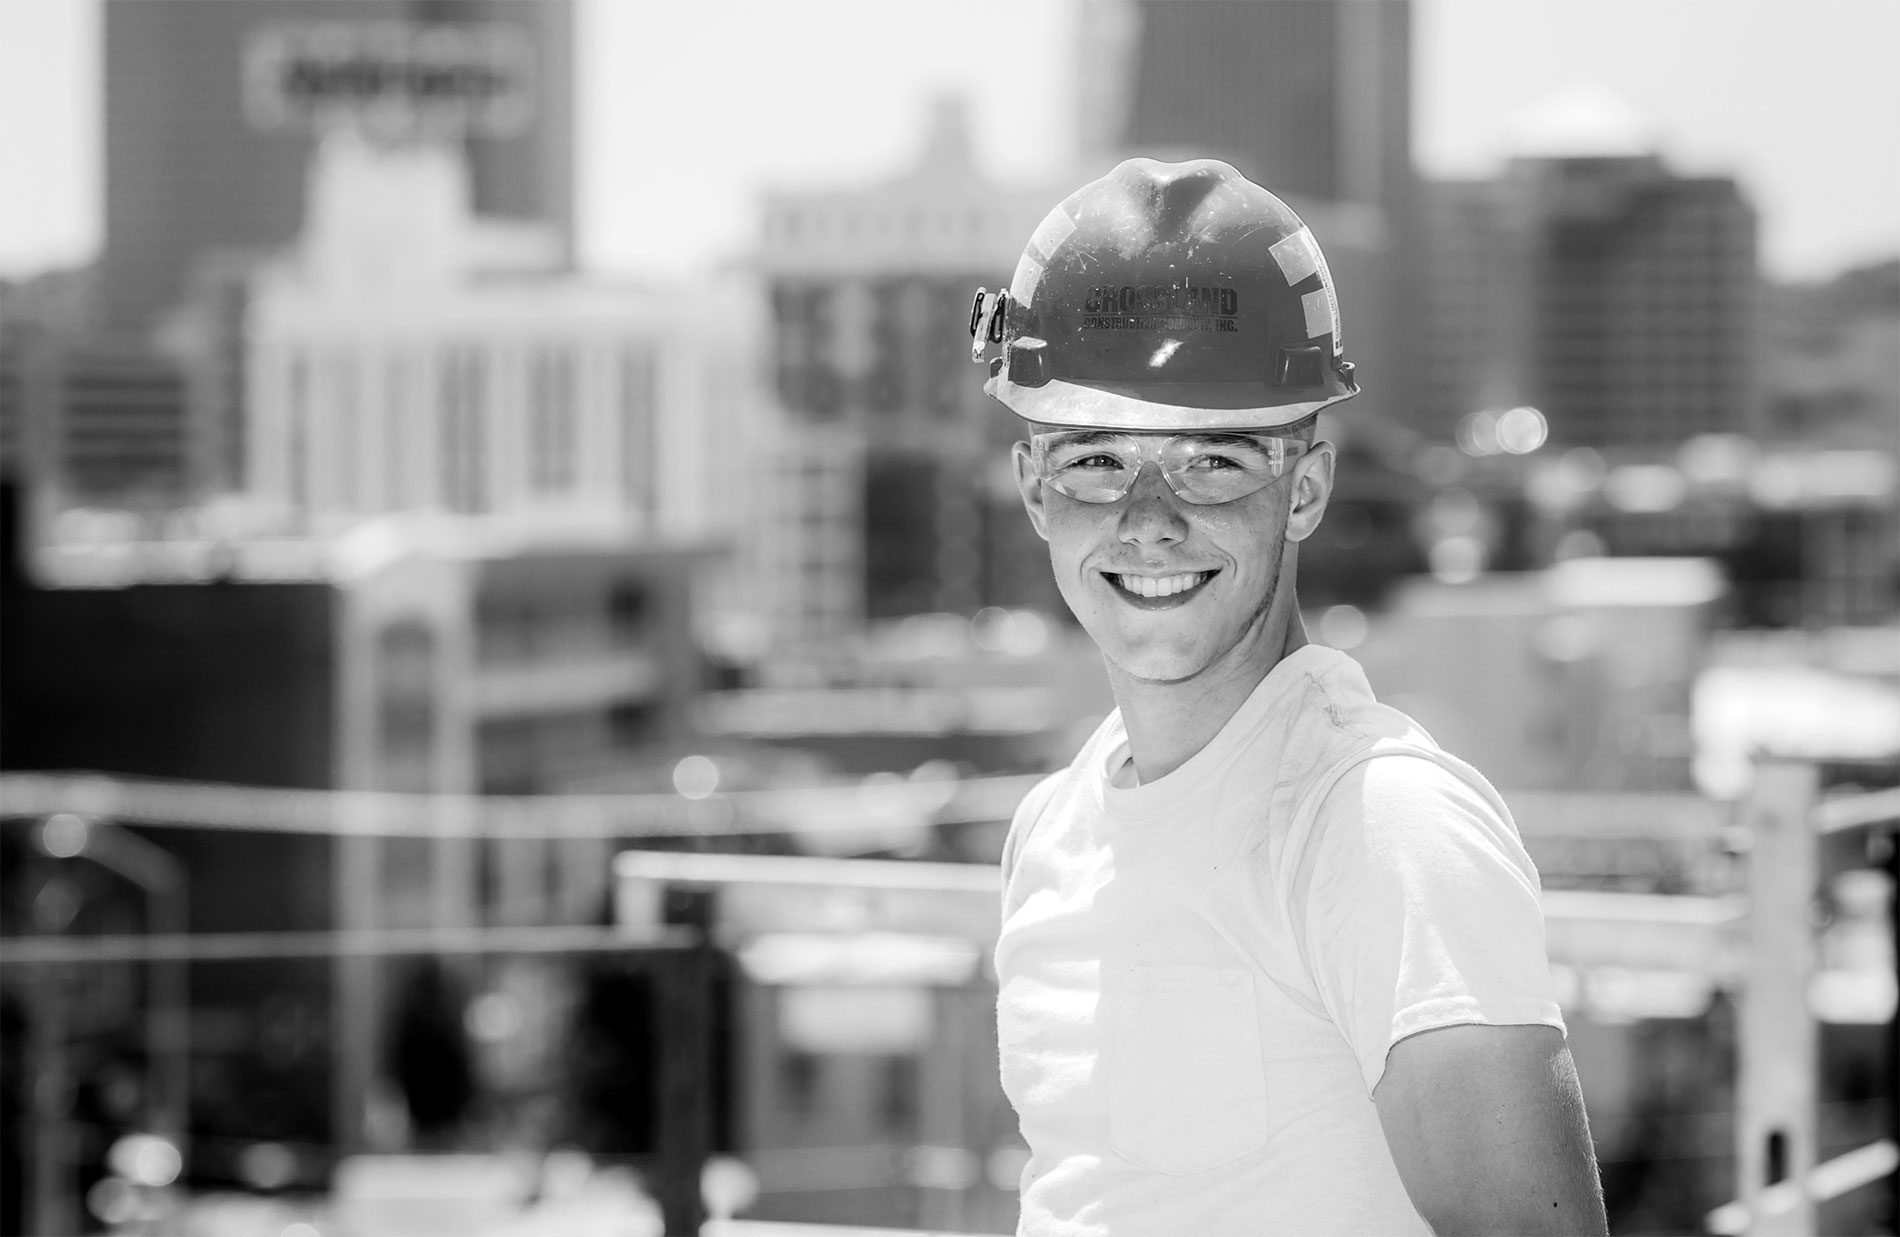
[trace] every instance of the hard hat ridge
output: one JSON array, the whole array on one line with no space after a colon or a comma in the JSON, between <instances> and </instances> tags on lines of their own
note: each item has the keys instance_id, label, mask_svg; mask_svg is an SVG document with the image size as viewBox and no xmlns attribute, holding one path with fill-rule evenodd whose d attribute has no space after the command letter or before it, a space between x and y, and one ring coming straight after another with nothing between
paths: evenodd
<instances>
[{"instance_id":1,"label":"hard hat ridge","mask_svg":"<svg viewBox=\"0 0 1900 1237\"><path fill-rule=\"evenodd\" d=\"M1130 205L1139 205L1134 217L1142 224L1142 239L1157 243L1185 238L1202 222L1201 211L1221 186L1220 170L1229 166L1213 160L1203 160L1196 163L1171 165L1148 159L1132 159L1120 165L1110 177L1120 175L1130 187Z\"/></svg>"}]
</instances>

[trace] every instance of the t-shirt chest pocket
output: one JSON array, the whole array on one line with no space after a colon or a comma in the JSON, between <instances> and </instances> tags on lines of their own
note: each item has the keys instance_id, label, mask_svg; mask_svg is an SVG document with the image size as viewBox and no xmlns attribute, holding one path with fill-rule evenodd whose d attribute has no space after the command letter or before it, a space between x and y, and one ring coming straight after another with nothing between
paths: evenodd
<instances>
[{"instance_id":1,"label":"t-shirt chest pocket","mask_svg":"<svg viewBox=\"0 0 1900 1237\"><path fill-rule=\"evenodd\" d=\"M1253 976L1247 970L1205 966L1148 964L1132 969L1115 1015L1107 1070L1109 1141L1115 1152L1133 1163L1164 1173L1185 1174L1211 1169L1258 1150L1267 1140L1270 1124Z\"/></svg>"}]
</instances>

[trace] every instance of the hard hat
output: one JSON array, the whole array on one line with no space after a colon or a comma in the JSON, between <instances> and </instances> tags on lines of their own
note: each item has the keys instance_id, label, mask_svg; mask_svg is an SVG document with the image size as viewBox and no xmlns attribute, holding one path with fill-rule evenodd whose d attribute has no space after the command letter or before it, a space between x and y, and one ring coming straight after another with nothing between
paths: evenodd
<instances>
[{"instance_id":1,"label":"hard hat","mask_svg":"<svg viewBox=\"0 0 1900 1237\"><path fill-rule=\"evenodd\" d=\"M979 293L970 319L976 360L990 341L1004 345L984 390L1026 420L1054 425L1125 430L1266 429L1290 425L1358 392L1351 364L1343 359L1339 312L1330 271L1315 239L1293 210L1228 164L1207 159L1171 164L1137 157L1070 195L1043 220L1026 247L1007 292Z\"/></svg>"}]
</instances>

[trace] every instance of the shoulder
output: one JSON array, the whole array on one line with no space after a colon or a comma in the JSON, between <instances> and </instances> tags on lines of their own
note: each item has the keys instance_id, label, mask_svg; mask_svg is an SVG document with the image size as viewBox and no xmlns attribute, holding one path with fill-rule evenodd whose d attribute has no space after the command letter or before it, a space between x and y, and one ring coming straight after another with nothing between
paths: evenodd
<instances>
[{"instance_id":1,"label":"shoulder","mask_svg":"<svg viewBox=\"0 0 1900 1237\"><path fill-rule=\"evenodd\" d=\"M1073 775L1073 768L1064 768L1042 778L1030 788L1019 803L1012 817L1011 831L1012 835L1019 829L1032 824L1049 805L1064 784Z\"/></svg>"},{"instance_id":2,"label":"shoulder","mask_svg":"<svg viewBox=\"0 0 1900 1237\"><path fill-rule=\"evenodd\" d=\"M1370 755L1344 769L1319 802L1304 873L1312 884L1321 886L1397 877L1406 881L1435 877L1462 883L1480 875L1535 890L1538 878L1503 798L1476 772L1441 753L1420 749Z\"/></svg>"},{"instance_id":3,"label":"shoulder","mask_svg":"<svg viewBox=\"0 0 1900 1237\"><path fill-rule=\"evenodd\" d=\"M1320 802L1318 810L1332 821L1344 819L1361 821L1367 829L1389 833L1410 824L1433 822L1446 826L1479 825L1516 836L1516 830L1507 806L1490 784L1463 763L1431 749L1406 748L1371 753L1345 767Z\"/></svg>"},{"instance_id":4,"label":"shoulder","mask_svg":"<svg viewBox=\"0 0 1900 1237\"><path fill-rule=\"evenodd\" d=\"M1004 843L1001 861L1002 872L1006 883L1017 867L1017 861L1027 836L1054 799L1064 783L1073 773L1073 768L1065 768L1043 778L1032 786L1015 809Z\"/></svg>"}]
</instances>

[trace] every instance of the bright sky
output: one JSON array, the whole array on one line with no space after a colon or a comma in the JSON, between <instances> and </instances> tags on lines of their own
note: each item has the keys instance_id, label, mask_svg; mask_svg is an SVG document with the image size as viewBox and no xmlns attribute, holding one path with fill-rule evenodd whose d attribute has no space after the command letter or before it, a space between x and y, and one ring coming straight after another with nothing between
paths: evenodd
<instances>
[{"instance_id":1,"label":"bright sky","mask_svg":"<svg viewBox=\"0 0 1900 1237\"><path fill-rule=\"evenodd\" d=\"M1074 145L1072 34L1081 0L728 0L691 4L657 0L580 0L581 256L590 266L678 273L748 243L761 187L874 181L910 158L929 97L947 89L971 98L978 154L1000 177L1066 164ZM1764 266L1777 277L1816 277L1900 252L1900 2L1888 0L1495 0L1417 0L1414 149L1427 174L1482 175L1496 168L1532 115L1558 95L1620 99L1679 171L1736 175L1761 213ZM100 242L99 0L0 0L0 276L85 260Z\"/></svg>"}]
</instances>

